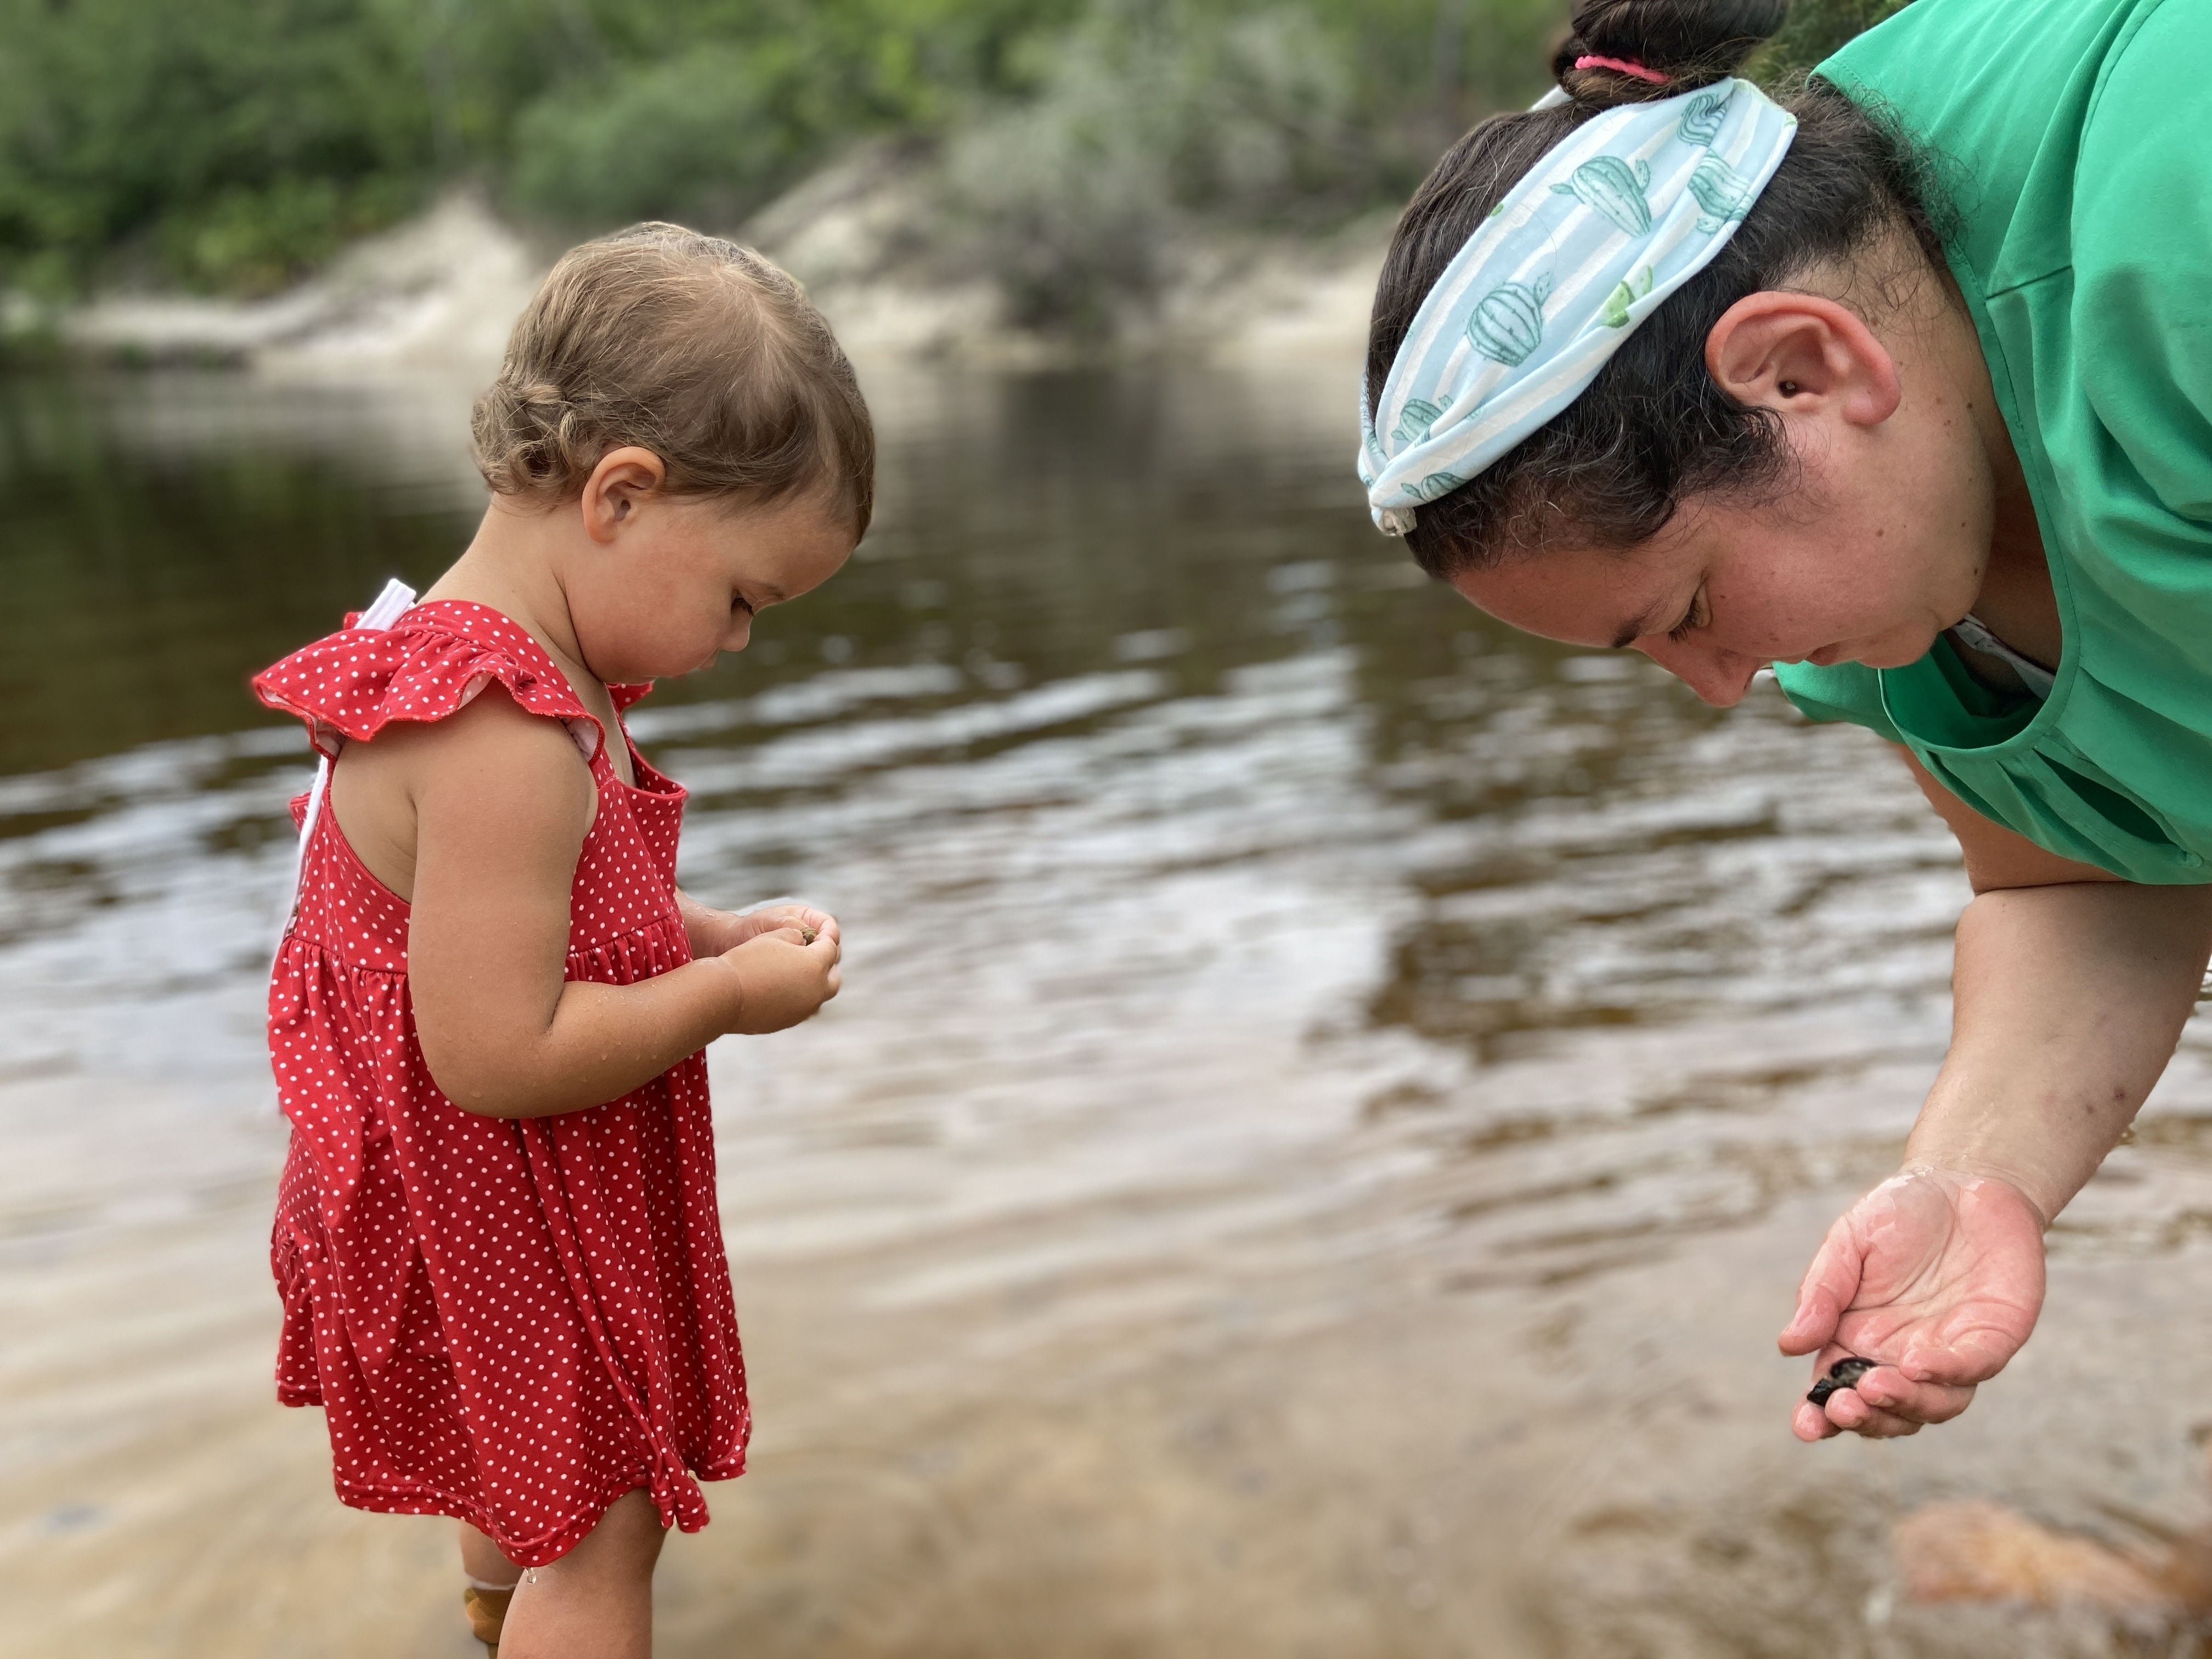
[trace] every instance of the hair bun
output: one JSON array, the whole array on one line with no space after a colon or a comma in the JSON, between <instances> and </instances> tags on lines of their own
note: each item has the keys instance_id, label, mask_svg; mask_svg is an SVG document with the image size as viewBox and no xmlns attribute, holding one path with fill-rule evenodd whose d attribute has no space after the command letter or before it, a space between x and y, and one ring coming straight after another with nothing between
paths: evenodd
<instances>
[{"instance_id":1,"label":"hair bun","mask_svg":"<svg viewBox=\"0 0 2212 1659\"><path fill-rule=\"evenodd\" d=\"M1553 69L1560 85L1580 103L1611 104L1671 96L1724 78L1734 72L1757 46L1778 31L1788 13L1788 0L1582 0L1571 16L1573 33L1554 57ZM1577 59L1593 55L1636 64L1666 77L1663 84L1600 67L1576 70Z\"/></svg>"}]
</instances>

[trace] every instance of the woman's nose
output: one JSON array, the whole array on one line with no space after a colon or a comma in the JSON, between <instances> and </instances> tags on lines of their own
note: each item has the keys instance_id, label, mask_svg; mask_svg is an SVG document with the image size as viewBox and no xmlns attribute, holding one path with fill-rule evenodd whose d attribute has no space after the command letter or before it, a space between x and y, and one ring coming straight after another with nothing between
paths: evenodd
<instances>
[{"instance_id":1,"label":"woman's nose","mask_svg":"<svg viewBox=\"0 0 2212 1659\"><path fill-rule=\"evenodd\" d=\"M1734 707L1747 695L1757 670L1768 665L1763 660L1732 651L1718 650L1693 642L1681 645L1662 635L1655 641L1638 641L1634 646L1691 688L1705 702L1716 707Z\"/></svg>"}]
</instances>

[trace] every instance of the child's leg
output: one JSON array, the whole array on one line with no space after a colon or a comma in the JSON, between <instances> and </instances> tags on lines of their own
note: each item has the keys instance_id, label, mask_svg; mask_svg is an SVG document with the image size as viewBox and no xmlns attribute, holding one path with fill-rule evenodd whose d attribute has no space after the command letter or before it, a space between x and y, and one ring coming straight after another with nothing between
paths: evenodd
<instances>
[{"instance_id":1,"label":"child's leg","mask_svg":"<svg viewBox=\"0 0 2212 1659\"><path fill-rule=\"evenodd\" d=\"M459 1522L458 1526L464 1573L479 1584L512 1586L519 1580L524 1570L505 1556L489 1537L465 1522Z\"/></svg>"},{"instance_id":2,"label":"child's leg","mask_svg":"<svg viewBox=\"0 0 2212 1659\"><path fill-rule=\"evenodd\" d=\"M501 1659L649 1659L651 1646L651 1583L665 1534L656 1510L644 1490L633 1490L611 1505L596 1528L562 1559L525 1574L508 1613L501 1644Z\"/></svg>"},{"instance_id":3,"label":"child's leg","mask_svg":"<svg viewBox=\"0 0 2212 1659\"><path fill-rule=\"evenodd\" d=\"M494 1649L501 1638L503 1620L509 1607L510 1595L524 1571L504 1554L491 1539L466 1522L457 1522L465 1574L470 1582L464 1600L472 1632Z\"/></svg>"}]
</instances>

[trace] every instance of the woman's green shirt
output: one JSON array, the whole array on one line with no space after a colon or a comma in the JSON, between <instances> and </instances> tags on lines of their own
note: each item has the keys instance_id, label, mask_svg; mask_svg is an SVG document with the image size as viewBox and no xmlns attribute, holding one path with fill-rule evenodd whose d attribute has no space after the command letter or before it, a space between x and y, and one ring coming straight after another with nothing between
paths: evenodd
<instances>
[{"instance_id":1,"label":"woman's green shirt","mask_svg":"<svg viewBox=\"0 0 2212 1659\"><path fill-rule=\"evenodd\" d=\"M2064 653L2047 701L1992 694L1968 674L1946 641L1905 669L1778 665L1783 690L1813 719L1855 720L1908 746L1945 786L1978 811L2051 850L2142 883L2212 882L2212 0L1918 0L1824 64L1819 72L1863 106L1887 108L1929 153L1959 219L1948 257L1979 334L2000 408L2027 473L2063 624Z\"/></svg>"}]
</instances>

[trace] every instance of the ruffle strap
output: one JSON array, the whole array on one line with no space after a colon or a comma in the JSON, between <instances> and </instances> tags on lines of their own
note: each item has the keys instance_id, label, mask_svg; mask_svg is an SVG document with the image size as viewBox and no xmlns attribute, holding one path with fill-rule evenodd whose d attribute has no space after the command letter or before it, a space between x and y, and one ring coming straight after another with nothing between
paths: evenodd
<instances>
[{"instance_id":1,"label":"ruffle strap","mask_svg":"<svg viewBox=\"0 0 2212 1659\"><path fill-rule=\"evenodd\" d=\"M599 720L586 710L544 652L517 624L483 607L448 601L414 608L384 632L347 629L306 647L255 676L252 686L263 703L302 719L318 750L334 757L347 740L367 740L393 721L434 722L458 712L495 681L526 711L562 720L587 760L597 754L603 737Z\"/></svg>"}]
</instances>

